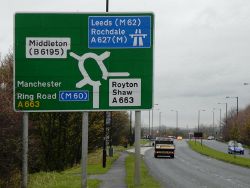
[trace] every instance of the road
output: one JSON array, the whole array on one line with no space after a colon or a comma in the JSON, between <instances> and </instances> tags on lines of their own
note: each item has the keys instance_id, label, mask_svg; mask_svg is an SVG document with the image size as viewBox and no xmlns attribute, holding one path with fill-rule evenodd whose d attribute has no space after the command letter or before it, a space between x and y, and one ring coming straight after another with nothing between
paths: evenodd
<instances>
[{"instance_id":1,"label":"road","mask_svg":"<svg viewBox=\"0 0 250 188\"><path fill-rule=\"evenodd\" d=\"M157 179L162 183L163 187L172 188L238 188L245 188L250 187L250 180L249 176L250 172L250 169L234 165L213 159L202 155L191 150L188 146L185 140L181 141L176 141L176 155L175 159L165 158L159 158L155 159L153 156L153 148L147 151L144 156L144 159L149 168L150 173Z\"/></svg>"},{"instance_id":2,"label":"road","mask_svg":"<svg viewBox=\"0 0 250 188\"><path fill-rule=\"evenodd\" d=\"M203 140L203 144L204 144L216 150L221 151L225 153L228 153L228 147L227 143L217 142L219 141L213 140ZM245 148L245 154L243 155L238 155L242 157L250 158L250 152L249 150Z\"/></svg>"}]
</instances>

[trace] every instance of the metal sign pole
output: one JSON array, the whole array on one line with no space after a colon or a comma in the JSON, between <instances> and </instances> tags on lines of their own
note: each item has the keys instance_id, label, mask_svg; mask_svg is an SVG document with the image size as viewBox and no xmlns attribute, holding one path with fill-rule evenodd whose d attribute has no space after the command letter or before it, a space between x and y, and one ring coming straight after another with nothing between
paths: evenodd
<instances>
[{"instance_id":1,"label":"metal sign pole","mask_svg":"<svg viewBox=\"0 0 250 188\"><path fill-rule=\"evenodd\" d=\"M22 144L22 176L21 187L23 188L27 188L28 172L28 114L26 111L23 115L23 121Z\"/></svg>"},{"instance_id":2,"label":"metal sign pole","mask_svg":"<svg viewBox=\"0 0 250 188\"><path fill-rule=\"evenodd\" d=\"M140 164L141 160L140 153L140 145L141 129L141 111L135 111L135 185L140 185Z\"/></svg>"},{"instance_id":3,"label":"metal sign pole","mask_svg":"<svg viewBox=\"0 0 250 188\"><path fill-rule=\"evenodd\" d=\"M112 120L113 122L112 114L112 110L110 113L110 118L109 133L109 156L112 157L113 157L113 153L112 142Z\"/></svg>"},{"instance_id":4,"label":"metal sign pole","mask_svg":"<svg viewBox=\"0 0 250 188\"><path fill-rule=\"evenodd\" d=\"M88 112L83 112L82 115L82 188L87 188L87 164L88 148Z\"/></svg>"},{"instance_id":5,"label":"metal sign pole","mask_svg":"<svg viewBox=\"0 0 250 188\"><path fill-rule=\"evenodd\" d=\"M109 0L106 0L106 12L109 12Z\"/></svg>"},{"instance_id":6,"label":"metal sign pole","mask_svg":"<svg viewBox=\"0 0 250 188\"><path fill-rule=\"evenodd\" d=\"M103 157L102 164L103 168L106 168L106 154L107 156L106 147L106 133L107 121L106 116L107 112L104 112L104 123L103 138Z\"/></svg>"},{"instance_id":7,"label":"metal sign pole","mask_svg":"<svg viewBox=\"0 0 250 188\"><path fill-rule=\"evenodd\" d=\"M106 148L106 137L107 121L107 116L106 118L107 112L104 112L104 123L103 138L103 157L102 164L103 168L106 168L106 157L107 153ZM110 11L109 10L109 2L110 1L106 0L106 12Z\"/></svg>"}]
</instances>

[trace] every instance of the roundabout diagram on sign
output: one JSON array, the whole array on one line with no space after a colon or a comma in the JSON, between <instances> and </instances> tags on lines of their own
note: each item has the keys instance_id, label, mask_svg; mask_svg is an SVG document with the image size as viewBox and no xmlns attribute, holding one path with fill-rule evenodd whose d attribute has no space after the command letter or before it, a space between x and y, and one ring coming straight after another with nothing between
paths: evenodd
<instances>
[{"instance_id":1,"label":"roundabout diagram on sign","mask_svg":"<svg viewBox=\"0 0 250 188\"><path fill-rule=\"evenodd\" d=\"M130 74L127 72L108 72L108 71L103 62L106 59L110 56L110 52L107 51L103 53L99 55L98 55L94 53L86 53L81 56L78 55L73 52L70 52L70 56L71 56L78 61L78 67L83 77L83 79L76 83L76 88L81 88L85 86L85 85L89 85L93 87L93 108L99 108L99 87L101 86L101 82L99 81L93 81L90 77L84 66L85 60L90 58L95 60L101 70L102 74L102 79L107 80L108 77L121 77L119 76L128 77Z\"/></svg>"}]
</instances>

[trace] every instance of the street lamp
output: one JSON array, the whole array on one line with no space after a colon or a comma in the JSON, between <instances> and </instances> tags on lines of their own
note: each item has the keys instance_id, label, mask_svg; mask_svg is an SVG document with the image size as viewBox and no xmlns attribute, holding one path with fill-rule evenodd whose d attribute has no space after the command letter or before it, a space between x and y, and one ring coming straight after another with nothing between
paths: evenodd
<instances>
[{"instance_id":1,"label":"street lamp","mask_svg":"<svg viewBox=\"0 0 250 188\"><path fill-rule=\"evenodd\" d=\"M201 110L198 110L198 133L199 131L200 119L200 111L207 111L203 109L199 109Z\"/></svg>"},{"instance_id":2,"label":"street lamp","mask_svg":"<svg viewBox=\"0 0 250 188\"><path fill-rule=\"evenodd\" d=\"M159 133L159 137L160 136L160 132L161 120L161 113L163 113L159 111L159 131L158 129Z\"/></svg>"},{"instance_id":3,"label":"street lamp","mask_svg":"<svg viewBox=\"0 0 250 188\"><path fill-rule=\"evenodd\" d=\"M152 138L153 136L154 130L153 129L154 121L153 117L154 119L154 112L153 114L154 108L154 106L158 106L160 104L154 104L152 108L152 129L151 127L152 133Z\"/></svg>"},{"instance_id":4,"label":"street lamp","mask_svg":"<svg viewBox=\"0 0 250 188\"><path fill-rule=\"evenodd\" d=\"M237 114L237 119L238 117L238 98L240 97L236 96L237 97L226 96L226 98L236 98L236 102L237 106L236 110ZM245 84L245 83L244 82L244 84Z\"/></svg>"},{"instance_id":5,"label":"street lamp","mask_svg":"<svg viewBox=\"0 0 250 188\"><path fill-rule=\"evenodd\" d=\"M174 111L176 112L176 139L177 137L178 124L178 110L170 110L171 111L175 112Z\"/></svg>"},{"instance_id":6,"label":"street lamp","mask_svg":"<svg viewBox=\"0 0 250 188\"><path fill-rule=\"evenodd\" d=\"M226 119L225 124L226 122L225 126L227 127L227 103L217 103L219 104L223 104L221 105L225 104L226 110L225 108L226 114ZM221 133L221 130L220 131Z\"/></svg>"},{"instance_id":7,"label":"street lamp","mask_svg":"<svg viewBox=\"0 0 250 188\"><path fill-rule=\"evenodd\" d=\"M212 110L212 116L213 114L212 118L213 117L212 130L212 136L214 136L214 110Z\"/></svg>"},{"instance_id":8,"label":"street lamp","mask_svg":"<svg viewBox=\"0 0 250 188\"><path fill-rule=\"evenodd\" d=\"M220 111L220 115L219 126L219 130L221 130L221 108L213 108L213 110L217 110L216 109Z\"/></svg>"}]
</instances>

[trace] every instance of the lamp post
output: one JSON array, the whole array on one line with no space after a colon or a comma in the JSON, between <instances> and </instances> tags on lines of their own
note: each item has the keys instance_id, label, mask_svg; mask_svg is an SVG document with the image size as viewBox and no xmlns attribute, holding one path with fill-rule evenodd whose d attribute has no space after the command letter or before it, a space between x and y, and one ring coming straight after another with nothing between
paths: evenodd
<instances>
[{"instance_id":1,"label":"lamp post","mask_svg":"<svg viewBox=\"0 0 250 188\"><path fill-rule=\"evenodd\" d=\"M237 97L226 96L227 100L229 98L236 98L236 104L237 106L236 107L237 117L238 119L238 98L240 97L236 96Z\"/></svg>"},{"instance_id":2,"label":"lamp post","mask_svg":"<svg viewBox=\"0 0 250 188\"><path fill-rule=\"evenodd\" d=\"M225 111L226 117L226 119L225 124L226 122L225 126L227 127L227 103L217 103L220 104L224 104L226 108L225 110L226 112ZM220 133L222 132L220 128ZM221 128L223 127L219 127Z\"/></svg>"},{"instance_id":3,"label":"lamp post","mask_svg":"<svg viewBox=\"0 0 250 188\"><path fill-rule=\"evenodd\" d=\"M154 104L153 108L152 109L152 129L151 127L152 133L152 138L154 134L153 126L154 124L154 106L158 106L160 104Z\"/></svg>"},{"instance_id":4,"label":"lamp post","mask_svg":"<svg viewBox=\"0 0 250 188\"><path fill-rule=\"evenodd\" d=\"M175 135L177 139L177 134L178 126L178 110L169 110L175 112L176 112L176 134L175 132L176 135Z\"/></svg>"},{"instance_id":5,"label":"lamp post","mask_svg":"<svg viewBox=\"0 0 250 188\"><path fill-rule=\"evenodd\" d=\"M219 132L221 129L221 108L213 108L213 110L219 110L220 114L219 127ZM220 132L219 133L220 135Z\"/></svg>"},{"instance_id":6,"label":"lamp post","mask_svg":"<svg viewBox=\"0 0 250 188\"><path fill-rule=\"evenodd\" d=\"M220 111L220 125L219 123L220 126L219 128L220 134L221 137L221 127L222 129L221 122L221 108L219 109Z\"/></svg>"},{"instance_id":7,"label":"lamp post","mask_svg":"<svg viewBox=\"0 0 250 188\"><path fill-rule=\"evenodd\" d=\"M151 122L150 117L150 109L149 111L149 124L148 137L150 140L150 120Z\"/></svg>"},{"instance_id":8,"label":"lamp post","mask_svg":"<svg viewBox=\"0 0 250 188\"><path fill-rule=\"evenodd\" d=\"M238 120L238 96L234 97L228 96L225 97L228 98L236 98L237 106L236 105L237 118ZM234 145L234 152L235 150L235 143ZM235 128L237 129L239 127L236 126ZM234 153L234 159L235 157L235 151Z\"/></svg>"},{"instance_id":9,"label":"lamp post","mask_svg":"<svg viewBox=\"0 0 250 188\"><path fill-rule=\"evenodd\" d=\"M212 125L212 136L214 136L214 109L212 112L212 120L213 118Z\"/></svg>"},{"instance_id":10,"label":"lamp post","mask_svg":"<svg viewBox=\"0 0 250 188\"><path fill-rule=\"evenodd\" d=\"M167 127L167 113L165 113L165 124Z\"/></svg>"},{"instance_id":11,"label":"lamp post","mask_svg":"<svg viewBox=\"0 0 250 188\"><path fill-rule=\"evenodd\" d=\"M207 111L203 109L199 109L201 110L198 110L198 131L199 133L200 120L200 112L203 111Z\"/></svg>"},{"instance_id":12,"label":"lamp post","mask_svg":"<svg viewBox=\"0 0 250 188\"><path fill-rule=\"evenodd\" d=\"M159 111L159 125L158 132L159 130L159 135L160 137L160 132L161 120L161 113L163 112Z\"/></svg>"}]
</instances>

